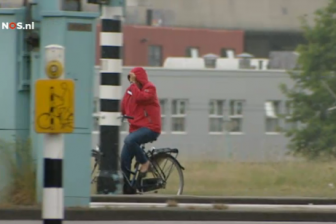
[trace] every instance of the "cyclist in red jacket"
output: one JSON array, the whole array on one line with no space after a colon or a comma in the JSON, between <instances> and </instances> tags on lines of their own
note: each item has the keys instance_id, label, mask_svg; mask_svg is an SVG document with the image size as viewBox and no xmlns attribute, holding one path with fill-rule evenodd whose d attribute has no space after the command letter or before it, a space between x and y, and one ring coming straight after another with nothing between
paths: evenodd
<instances>
[{"instance_id":1,"label":"cyclist in red jacket","mask_svg":"<svg viewBox=\"0 0 336 224\"><path fill-rule=\"evenodd\" d=\"M148 160L140 146L140 145L157 140L161 132L161 111L159 101L157 96L156 87L148 80L148 76L145 70L140 67L136 67L129 72L128 79L131 84L126 91L121 104L121 111L123 115L134 117L134 119L128 119L130 126L129 130L130 134L125 139L121 154L121 169L129 180L130 174L128 171L131 167L132 160L135 156L137 160L141 165L137 182L140 183L141 179L145 177L150 165ZM127 181L124 181L123 194L132 194L137 193L131 189Z\"/></svg>"}]
</instances>

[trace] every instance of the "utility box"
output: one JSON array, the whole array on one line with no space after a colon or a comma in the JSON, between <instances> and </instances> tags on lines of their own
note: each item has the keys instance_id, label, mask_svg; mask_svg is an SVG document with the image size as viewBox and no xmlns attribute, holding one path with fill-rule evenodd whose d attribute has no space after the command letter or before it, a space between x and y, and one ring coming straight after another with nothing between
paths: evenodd
<instances>
[{"instance_id":1,"label":"utility box","mask_svg":"<svg viewBox=\"0 0 336 224\"><path fill-rule=\"evenodd\" d=\"M2 93L0 97L1 106L0 115L0 140L12 142L17 140L13 138L31 139L34 156L36 160L37 174L38 200L42 202L43 170L44 135L35 133L34 127L35 121L34 101L35 95L35 81L46 78L45 69L45 47L49 45L62 45L65 50L65 79L72 79L75 83L75 119L74 132L64 136L64 170L63 174L64 202L65 206L88 206L91 198L91 157L92 135L93 86L96 52L95 46L96 40L96 24L100 13L78 11L77 1L68 4L62 5L62 0L35 0L20 8L0 9L0 26L4 23L13 23L12 28L19 22L26 24L30 21L34 21L33 33L25 29L0 29L0 85ZM4 162L0 161L0 193L5 186L8 179L5 174L9 173L3 168ZM33 39L27 38L27 36L34 33L34 46L26 44Z\"/></svg>"},{"instance_id":2,"label":"utility box","mask_svg":"<svg viewBox=\"0 0 336 224\"><path fill-rule=\"evenodd\" d=\"M3 145L0 149L0 192L4 193L4 189L10 181L8 162L9 158L4 157L10 153L13 159L17 158L15 155L15 148L17 150L18 140L27 140L29 133L29 116L30 112L29 105L29 94L27 84L29 81L29 75L27 67L29 63L24 43L24 34L22 29L11 29L18 23L23 21L25 10L13 8L3 9L0 8L0 62L0 87L1 91L0 98L1 107L0 114L0 140Z\"/></svg>"},{"instance_id":3,"label":"utility box","mask_svg":"<svg viewBox=\"0 0 336 224\"><path fill-rule=\"evenodd\" d=\"M93 98L94 94L93 87L96 50L95 48L96 36L96 20L100 13L60 11L41 11L41 16L40 49L53 44L64 46L65 50L65 79L72 79L75 83L75 123L74 132L64 136L64 171L63 175L64 197L64 203L66 207L73 206L86 206L90 203L91 191L91 157L92 135L92 124ZM34 77L37 79L44 77L45 70L43 61L46 53L42 50L40 52L40 62L39 77ZM43 137L35 134L38 147L39 154L42 155L43 149ZM41 171L39 174L39 185L42 185L43 177ZM44 168L39 166L39 170Z\"/></svg>"}]
</instances>

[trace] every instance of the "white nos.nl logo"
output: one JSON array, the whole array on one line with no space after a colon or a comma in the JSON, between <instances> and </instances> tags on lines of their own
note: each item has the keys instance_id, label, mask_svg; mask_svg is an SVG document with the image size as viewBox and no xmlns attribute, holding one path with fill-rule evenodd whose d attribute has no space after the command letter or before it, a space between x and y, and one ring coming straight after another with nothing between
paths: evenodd
<instances>
[{"instance_id":1,"label":"white nos.nl logo","mask_svg":"<svg viewBox=\"0 0 336 224\"><path fill-rule=\"evenodd\" d=\"M17 29L30 30L34 29L34 22L33 22L30 24L25 24L21 22L13 23L15 22L2 22L2 29Z\"/></svg>"}]
</instances>

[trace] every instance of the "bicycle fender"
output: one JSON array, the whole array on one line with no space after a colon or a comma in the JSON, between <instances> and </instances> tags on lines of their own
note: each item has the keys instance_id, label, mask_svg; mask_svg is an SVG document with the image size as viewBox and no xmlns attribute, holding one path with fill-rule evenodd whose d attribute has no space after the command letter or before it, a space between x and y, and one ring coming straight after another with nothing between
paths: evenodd
<instances>
[{"instance_id":1,"label":"bicycle fender","mask_svg":"<svg viewBox=\"0 0 336 224\"><path fill-rule=\"evenodd\" d=\"M151 160L153 160L157 158L157 157L164 156L172 158L177 165L183 170L185 170L185 169L176 158L169 154L163 152L159 152L161 153L158 153L151 157Z\"/></svg>"}]
</instances>

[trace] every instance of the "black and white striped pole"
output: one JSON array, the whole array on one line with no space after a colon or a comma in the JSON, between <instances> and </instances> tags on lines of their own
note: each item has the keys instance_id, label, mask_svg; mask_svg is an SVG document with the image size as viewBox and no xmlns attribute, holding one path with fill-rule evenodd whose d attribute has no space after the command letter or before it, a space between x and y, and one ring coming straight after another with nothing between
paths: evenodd
<instances>
[{"instance_id":1,"label":"black and white striped pole","mask_svg":"<svg viewBox=\"0 0 336 224\"><path fill-rule=\"evenodd\" d=\"M44 157L44 177L43 184L44 182L43 197L43 216L44 224L61 224L64 218L63 185L62 181L63 177L63 139L62 135L45 135L45 142L49 146L45 148Z\"/></svg>"},{"instance_id":2,"label":"black and white striped pole","mask_svg":"<svg viewBox=\"0 0 336 224\"><path fill-rule=\"evenodd\" d=\"M37 80L35 84L35 131L44 135L44 152L43 197L42 217L44 224L61 224L64 217L63 175L64 133L72 133L74 128L74 84L73 80L68 80L64 79L64 47L59 45L49 45L45 47L45 67L46 78ZM62 119L67 118L66 121ZM71 117L73 119L67 119Z\"/></svg>"},{"instance_id":3,"label":"black and white striped pole","mask_svg":"<svg viewBox=\"0 0 336 224\"><path fill-rule=\"evenodd\" d=\"M100 173L98 177L97 190L98 194L105 194L116 193L118 185L121 186L119 181L122 179L119 170L119 131L120 121L118 118L120 115L120 102L122 95L121 83L122 63L122 47L123 43L122 28L122 24L123 6L115 3L115 1L111 1L108 5L102 5L101 10L102 14L101 19L101 31L100 35L101 57L100 64L101 68L100 75L100 85L99 89L100 105L100 117L99 121L100 129L100 148L104 156L101 160L100 167Z\"/></svg>"},{"instance_id":4,"label":"black and white striped pole","mask_svg":"<svg viewBox=\"0 0 336 224\"><path fill-rule=\"evenodd\" d=\"M44 153L44 176L43 181L44 185L43 194L43 214L44 224L61 224L64 217L64 207L63 184L63 166L64 144L64 139L62 134L46 134L44 141L45 146ZM61 67L60 73L54 78L64 79L63 64L64 66L64 47L60 46L46 46L46 65L51 61L58 61ZM49 69L54 73L57 68L53 67ZM51 94L51 101L55 100ZM47 75L49 74L47 67ZM52 123L57 121L49 121Z\"/></svg>"}]
</instances>

